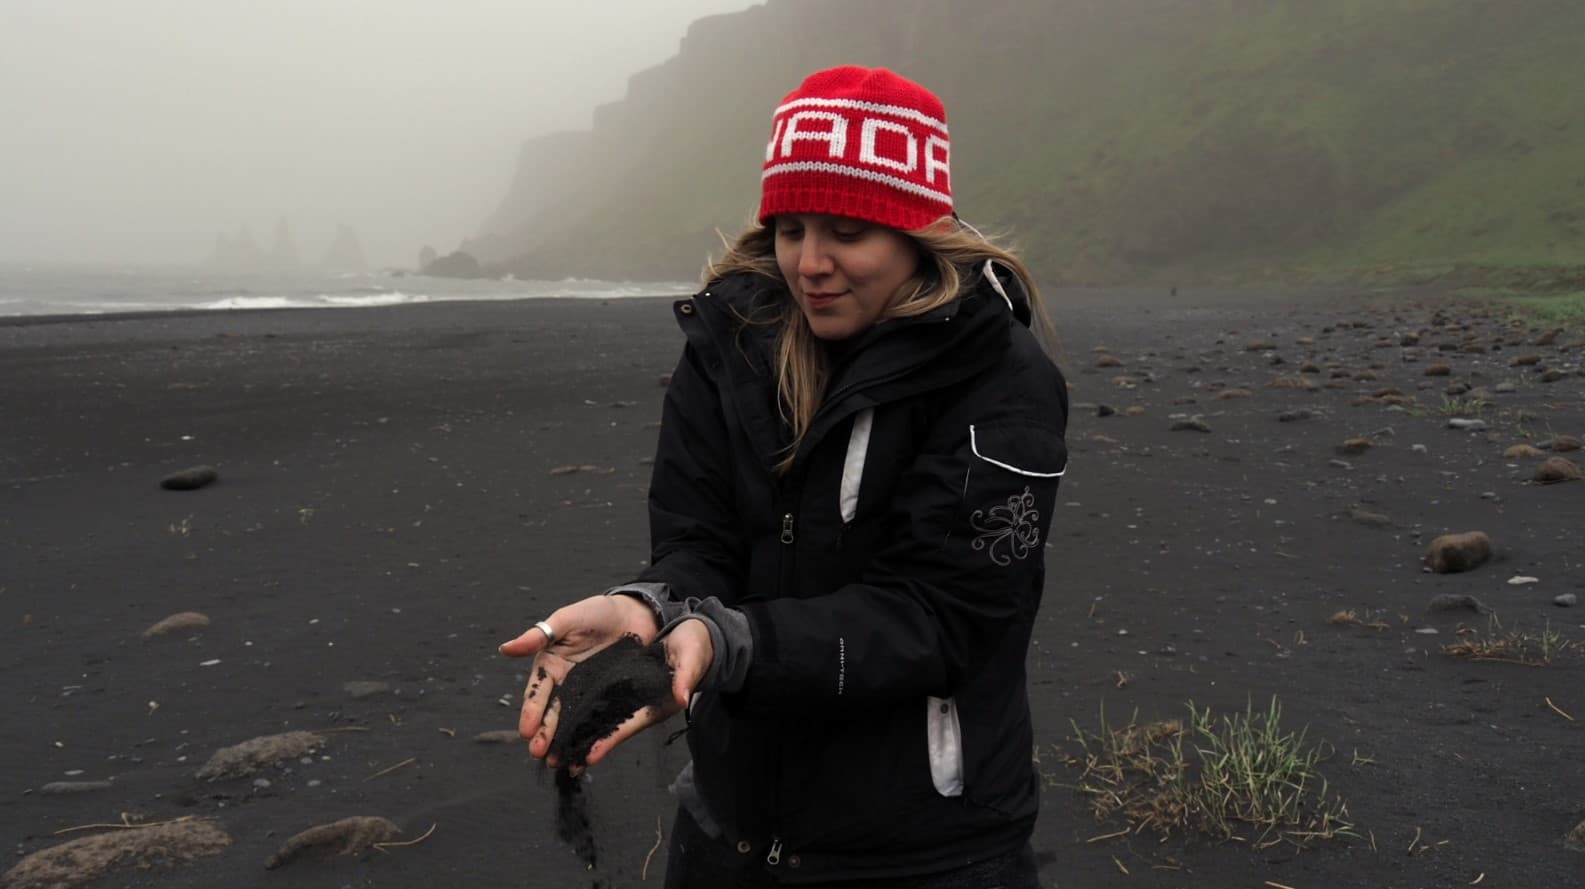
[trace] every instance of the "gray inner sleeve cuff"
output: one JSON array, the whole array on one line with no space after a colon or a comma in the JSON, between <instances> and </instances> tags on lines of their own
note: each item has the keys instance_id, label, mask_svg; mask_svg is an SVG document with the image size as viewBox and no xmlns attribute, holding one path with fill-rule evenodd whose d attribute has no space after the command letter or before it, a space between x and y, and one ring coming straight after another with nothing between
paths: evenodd
<instances>
[{"instance_id":1,"label":"gray inner sleeve cuff","mask_svg":"<svg viewBox=\"0 0 1585 889\"><path fill-rule=\"evenodd\" d=\"M726 606L715 597L704 599L691 598L680 602L672 600L668 585L660 583L633 583L613 588L605 593L633 596L644 600L655 614L660 626L660 636L664 636L683 620L696 619L705 624L710 634L713 650L712 662L697 691L734 692L742 689L752 659L753 639L749 621L743 612Z\"/></svg>"}]
</instances>

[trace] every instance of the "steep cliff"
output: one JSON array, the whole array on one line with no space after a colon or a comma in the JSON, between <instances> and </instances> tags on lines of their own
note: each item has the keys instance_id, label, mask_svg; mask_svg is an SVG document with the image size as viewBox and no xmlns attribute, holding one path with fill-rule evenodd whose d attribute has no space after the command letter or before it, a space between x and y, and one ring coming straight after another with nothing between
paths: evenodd
<instances>
[{"instance_id":1,"label":"steep cliff","mask_svg":"<svg viewBox=\"0 0 1585 889\"><path fill-rule=\"evenodd\" d=\"M982 228L1008 231L1048 280L1114 281L1163 276L1251 275L1385 263L1585 263L1585 101L1584 4L1572 0L1129 0L770 0L760 7L694 22L673 59L632 77L626 99L597 109L591 130L545 137L524 145L514 186L467 249L491 267L527 276L693 277L724 232L738 231L753 212L770 109L805 73L840 62L891 67L932 87L946 102L953 131L954 190L961 214Z\"/></svg>"}]
</instances>

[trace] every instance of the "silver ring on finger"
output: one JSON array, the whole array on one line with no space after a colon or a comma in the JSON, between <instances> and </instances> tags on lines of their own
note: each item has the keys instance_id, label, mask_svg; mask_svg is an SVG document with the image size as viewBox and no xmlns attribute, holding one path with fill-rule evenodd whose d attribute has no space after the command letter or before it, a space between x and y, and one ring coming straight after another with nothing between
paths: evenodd
<instances>
[{"instance_id":1,"label":"silver ring on finger","mask_svg":"<svg viewBox=\"0 0 1585 889\"><path fill-rule=\"evenodd\" d=\"M557 636L556 632L548 622L542 620L535 623L533 626L543 632L547 640L547 647L556 643Z\"/></svg>"}]
</instances>

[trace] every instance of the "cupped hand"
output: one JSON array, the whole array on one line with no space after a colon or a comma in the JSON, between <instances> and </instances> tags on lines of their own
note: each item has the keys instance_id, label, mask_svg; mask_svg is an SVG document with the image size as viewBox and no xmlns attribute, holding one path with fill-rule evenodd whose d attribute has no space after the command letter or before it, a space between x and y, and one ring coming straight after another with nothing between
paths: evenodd
<instances>
[{"instance_id":1,"label":"cupped hand","mask_svg":"<svg viewBox=\"0 0 1585 889\"><path fill-rule=\"evenodd\" d=\"M519 718L519 735L530 740L530 755L545 759L556 731L559 703L552 703L554 689L576 665L628 634L649 645L659 631L652 610L641 600L622 595L590 597L557 610L544 619L557 633L552 643L537 626L500 646L501 653L514 657L534 656ZM685 706L710 665L714 654L707 627L695 619L679 623L665 639L667 661L674 671L673 700L641 710L593 747L587 759L591 766L632 735L675 714ZM555 768L561 764L549 758L546 763Z\"/></svg>"},{"instance_id":2,"label":"cupped hand","mask_svg":"<svg viewBox=\"0 0 1585 889\"><path fill-rule=\"evenodd\" d=\"M587 759L588 766L596 764L622 743L645 729L660 723L686 708L713 661L713 644L707 624L698 619L686 619L675 625L662 641L667 661L673 672L672 698L664 703L645 707L627 719L612 734L593 744Z\"/></svg>"}]
</instances>

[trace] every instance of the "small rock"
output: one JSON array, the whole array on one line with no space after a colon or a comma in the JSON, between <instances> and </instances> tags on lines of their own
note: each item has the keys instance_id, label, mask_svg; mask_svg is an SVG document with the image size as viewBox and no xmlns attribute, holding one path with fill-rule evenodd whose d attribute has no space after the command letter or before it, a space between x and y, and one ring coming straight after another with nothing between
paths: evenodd
<instances>
[{"instance_id":1,"label":"small rock","mask_svg":"<svg viewBox=\"0 0 1585 889\"><path fill-rule=\"evenodd\" d=\"M1426 445L1417 443L1411 446L1411 451L1416 454L1428 454L1428 448Z\"/></svg>"},{"instance_id":2,"label":"small rock","mask_svg":"<svg viewBox=\"0 0 1585 889\"><path fill-rule=\"evenodd\" d=\"M1374 442L1368 439L1360 438L1352 438L1346 440L1335 449L1337 453L1347 456L1355 456L1363 454L1374 447Z\"/></svg>"},{"instance_id":3,"label":"small rock","mask_svg":"<svg viewBox=\"0 0 1585 889\"><path fill-rule=\"evenodd\" d=\"M1566 458L1560 457L1549 457L1536 468L1535 479L1540 484L1550 484L1583 479L1585 474L1579 466Z\"/></svg>"},{"instance_id":4,"label":"small rock","mask_svg":"<svg viewBox=\"0 0 1585 889\"><path fill-rule=\"evenodd\" d=\"M1519 575L1510 578L1506 583L1512 586L1531 585L1539 582L1539 578L1528 576Z\"/></svg>"},{"instance_id":5,"label":"small rock","mask_svg":"<svg viewBox=\"0 0 1585 889\"><path fill-rule=\"evenodd\" d=\"M205 465L199 465L178 471L164 477L160 483L160 487L167 490L193 490L201 488L210 484L217 480L218 476L217 470L213 466Z\"/></svg>"},{"instance_id":6,"label":"small rock","mask_svg":"<svg viewBox=\"0 0 1585 889\"><path fill-rule=\"evenodd\" d=\"M1473 569L1488 560L1491 555L1491 544L1488 534L1478 531L1441 535L1432 541L1424 560L1433 573L1457 573Z\"/></svg>"},{"instance_id":7,"label":"small rock","mask_svg":"<svg viewBox=\"0 0 1585 889\"><path fill-rule=\"evenodd\" d=\"M1312 417L1312 412L1303 408L1298 410L1286 411L1278 415L1279 421L1286 423L1307 420Z\"/></svg>"},{"instance_id":8,"label":"small rock","mask_svg":"<svg viewBox=\"0 0 1585 889\"><path fill-rule=\"evenodd\" d=\"M180 612L167 617L146 628L141 635L143 639L149 639L171 632L201 628L209 625L210 620L206 615L196 612Z\"/></svg>"},{"instance_id":9,"label":"small rock","mask_svg":"<svg viewBox=\"0 0 1585 889\"><path fill-rule=\"evenodd\" d=\"M1112 406L1105 404L1096 404L1096 417L1107 417L1115 415L1116 411Z\"/></svg>"},{"instance_id":10,"label":"small rock","mask_svg":"<svg viewBox=\"0 0 1585 889\"><path fill-rule=\"evenodd\" d=\"M359 855L378 844L392 840L400 833L400 829L394 822L382 817L361 816L345 818L338 821L312 827L293 836L273 855L266 862L265 869L274 869L304 856Z\"/></svg>"},{"instance_id":11,"label":"small rock","mask_svg":"<svg viewBox=\"0 0 1585 889\"><path fill-rule=\"evenodd\" d=\"M1334 458L1328 461L1328 467L1347 470L1353 468L1351 463L1345 460Z\"/></svg>"},{"instance_id":12,"label":"small rock","mask_svg":"<svg viewBox=\"0 0 1585 889\"><path fill-rule=\"evenodd\" d=\"M1510 460L1527 459L1539 459L1546 456L1545 452L1531 445L1521 443L1509 447L1503 453L1503 457Z\"/></svg>"},{"instance_id":13,"label":"small rock","mask_svg":"<svg viewBox=\"0 0 1585 889\"><path fill-rule=\"evenodd\" d=\"M1222 390L1216 393L1215 398L1222 400L1239 399L1248 398L1252 396L1252 392L1244 388L1234 387Z\"/></svg>"},{"instance_id":14,"label":"small rock","mask_svg":"<svg viewBox=\"0 0 1585 889\"><path fill-rule=\"evenodd\" d=\"M1095 366L1099 368L1111 368L1120 367L1125 364L1121 359L1109 354L1103 354L1098 357L1095 362Z\"/></svg>"},{"instance_id":15,"label":"small rock","mask_svg":"<svg viewBox=\"0 0 1585 889\"><path fill-rule=\"evenodd\" d=\"M1447 427L1460 430L1469 431L1477 431L1484 430L1487 425L1484 420L1454 417L1447 420Z\"/></svg>"},{"instance_id":16,"label":"small rock","mask_svg":"<svg viewBox=\"0 0 1585 889\"><path fill-rule=\"evenodd\" d=\"M39 792L44 795L68 795L92 792L110 789L114 785L109 781L61 781L48 783L41 787Z\"/></svg>"},{"instance_id":17,"label":"small rock","mask_svg":"<svg viewBox=\"0 0 1585 889\"><path fill-rule=\"evenodd\" d=\"M1439 594L1431 599L1426 610L1438 611L1469 610L1481 615L1491 614L1493 610L1471 594Z\"/></svg>"},{"instance_id":18,"label":"small rock","mask_svg":"<svg viewBox=\"0 0 1585 889\"><path fill-rule=\"evenodd\" d=\"M1368 527L1386 527L1392 524L1391 518L1386 515L1368 511L1358 507L1351 507L1348 511L1349 517L1354 521Z\"/></svg>"},{"instance_id":19,"label":"small rock","mask_svg":"<svg viewBox=\"0 0 1585 889\"><path fill-rule=\"evenodd\" d=\"M1578 601L1578 596L1574 593L1566 593L1558 595L1554 599L1554 604L1560 607L1573 607L1577 605Z\"/></svg>"},{"instance_id":20,"label":"small rock","mask_svg":"<svg viewBox=\"0 0 1585 889\"><path fill-rule=\"evenodd\" d=\"M1451 367L1446 364L1433 364L1425 368L1424 372L1424 376L1431 377L1435 377L1439 376L1443 377L1451 375Z\"/></svg>"},{"instance_id":21,"label":"small rock","mask_svg":"<svg viewBox=\"0 0 1585 889\"><path fill-rule=\"evenodd\" d=\"M494 744L503 744L514 743L522 739L517 730L512 729L481 732L473 737L476 743Z\"/></svg>"},{"instance_id":22,"label":"small rock","mask_svg":"<svg viewBox=\"0 0 1585 889\"><path fill-rule=\"evenodd\" d=\"M385 693L390 690L390 684L379 681L350 681L343 684L343 691L355 699L362 699Z\"/></svg>"},{"instance_id":23,"label":"small rock","mask_svg":"<svg viewBox=\"0 0 1585 889\"><path fill-rule=\"evenodd\" d=\"M1582 442L1580 438L1568 435L1555 435L1545 446L1548 450L1559 453L1580 450L1582 446Z\"/></svg>"},{"instance_id":24,"label":"small rock","mask_svg":"<svg viewBox=\"0 0 1585 889\"><path fill-rule=\"evenodd\" d=\"M1541 382L1546 383L1556 382L1565 378L1567 374L1561 370L1551 369L1541 374L1539 378Z\"/></svg>"},{"instance_id":25,"label":"small rock","mask_svg":"<svg viewBox=\"0 0 1585 889\"><path fill-rule=\"evenodd\" d=\"M1438 628L1430 627L1421 627L1415 629L1414 632L1421 635L1435 635L1439 634Z\"/></svg>"},{"instance_id":26,"label":"small rock","mask_svg":"<svg viewBox=\"0 0 1585 889\"><path fill-rule=\"evenodd\" d=\"M1210 426L1205 422L1198 418L1188 418L1178 420L1172 423L1169 431L1191 431L1203 433L1209 433L1212 431Z\"/></svg>"},{"instance_id":27,"label":"small rock","mask_svg":"<svg viewBox=\"0 0 1585 889\"><path fill-rule=\"evenodd\" d=\"M324 736L305 731L294 731L273 735L257 737L217 751L194 775L198 780L209 782L248 775L283 759L292 759L317 750L325 744Z\"/></svg>"},{"instance_id":28,"label":"small rock","mask_svg":"<svg viewBox=\"0 0 1585 889\"><path fill-rule=\"evenodd\" d=\"M1500 394L1510 394L1516 392L1517 388L1515 384L1511 382L1504 381L1496 384L1493 388L1494 392Z\"/></svg>"}]
</instances>

